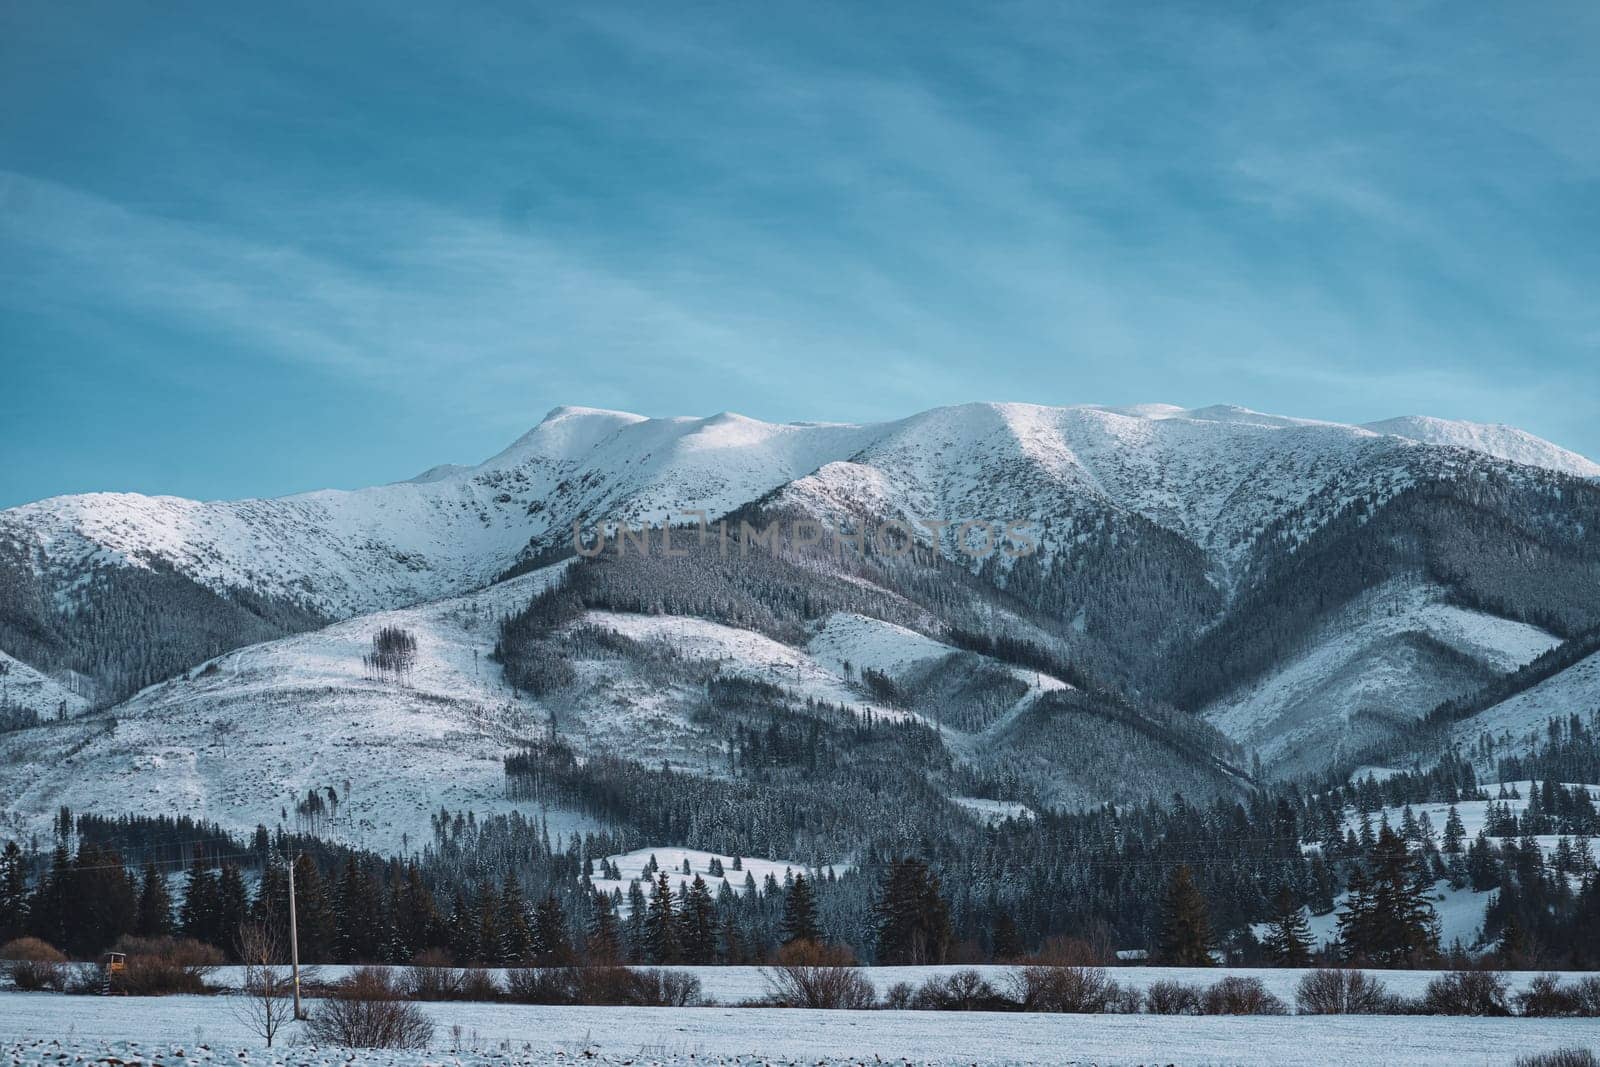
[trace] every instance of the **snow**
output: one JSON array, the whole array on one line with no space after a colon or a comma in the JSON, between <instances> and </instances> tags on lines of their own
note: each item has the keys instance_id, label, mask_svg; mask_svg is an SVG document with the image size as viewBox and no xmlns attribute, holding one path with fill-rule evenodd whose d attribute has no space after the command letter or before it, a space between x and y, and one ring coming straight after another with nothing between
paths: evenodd
<instances>
[{"instance_id":1,"label":"snow","mask_svg":"<svg viewBox=\"0 0 1600 1067\"><path fill-rule=\"evenodd\" d=\"M1031 817L1034 813L1026 804L974 797L952 796L950 800L958 805L983 817L986 822L999 822L1008 818L1019 819Z\"/></svg>"},{"instance_id":2,"label":"snow","mask_svg":"<svg viewBox=\"0 0 1600 1067\"><path fill-rule=\"evenodd\" d=\"M1586 718L1600 709L1600 653L1595 653L1522 692L1456 724L1453 729L1456 740L1468 746L1484 734L1513 742L1509 748L1498 750L1497 756L1528 750L1534 741L1544 740L1546 724L1553 718L1564 718L1576 714Z\"/></svg>"},{"instance_id":3,"label":"snow","mask_svg":"<svg viewBox=\"0 0 1600 1067\"><path fill-rule=\"evenodd\" d=\"M790 875L825 876L830 871L837 877L850 869L849 865L836 865L816 870L794 861L765 859L757 857L739 857L741 869L734 870L734 856L678 847L652 847L606 857L617 866L622 877L618 879L592 878L595 888L604 892L621 891L626 898L630 883L637 880L647 895L656 875L647 873L647 863L654 856L660 871L665 872L674 891L691 882L696 875L702 878L715 898L725 882L734 892L744 892L747 875L753 878L759 888L770 874L781 886ZM719 859L725 874L719 877L710 874L709 865L713 858ZM685 859L689 862L692 873L686 875L682 870Z\"/></svg>"},{"instance_id":4,"label":"snow","mask_svg":"<svg viewBox=\"0 0 1600 1067\"><path fill-rule=\"evenodd\" d=\"M18 1067L102 1060L109 1055L122 1062L344 1064L354 1067L583 1062L606 1064L812 1064L820 1067L877 1062L925 1064L1160 1064L1271 1067L1287 1064L1459 1065L1503 1067L1519 1055L1600 1043L1600 1020L1430 1017L1247 1017L1103 1016L875 1011L821 1011L715 1007L678 1009L555 1007L431 1002L420 1006L436 1023L432 1052L312 1050L294 1026L271 1054L231 1016L222 998L182 996L144 999L0 993L0 1054Z\"/></svg>"},{"instance_id":5,"label":"snow","mask_svg":"<svg viewBox=\"0 0 1600 1067\"><path fill-rule=\"evenodd\" d=\"M0 512L0 532L35 550L41 570L64 598L93 566L146 566L158 556L212 588L246 587L300 601L336 617L409 605L479 587L512 563L531 541L546 547L567 540L574 520L678 521L689 508L717 515L775 492L840 513L866 494L885 510L925 519L1023 520L1060 526L1045 550L1070 536L1074 502L1083 498L1138 512L1231 559L1264 524L1331 487L1383 495L1408 485L1421 465L1459 464L1459 449L1592 477L1600 466L1519 431L1429 420L1404 420L1368 428L1265 415L1236 408L1175 409L1168 406L1055 408L1026 404L967 404L879 424L767 423L726 412L706 418L653 418L589 408L560 407L498 455L474 467L439 465L408 481L352 491L323 490L272 500L206 502L114 492L57 497Z\"/></svg>"},{"instance_id":6,"label":"snow","mask_svg":"<svg viewBox=\"0 0 1600 1067\"><path fill-rule=\"evenodd\" d=\"M337 817L320 827L324 835L394 853L420 847L430 837L430 817L442 807L486 813L539 809L505 800L502 759L523 738L542 734L547 714L532 701L515 699L490 654L499 617L524 606L534 592L557 579L561 564L465 596L360 618L228 653L181 678L150 687L112 711L0 735L0 833L46 830L57 807L152 816L185 813L240 833L278 824L284 808L293 827L295 802L309 790L333 787L342 794ZM405 684L368 677L361 662L378 628L401 626L417 636L417 664ZM592 828L592 822L569 813L546 811L552 834Z\"/></svg>"},{"instance_id":7,"label":"snow","mask_svg":"<svg viewBox=\"0 0 1600 1067\"><path fill-rule=\"evenodd\" d=\"M1562 448L1517 428L1501 424L1492 425L1420 416L1408 416L1367 424L1365 428L1374 432L1393 435L1419 442L1463 448L1530 466L1540 467L1588 478L1600 477L1600 465L1581 455Z\"/></svg>"},{"instance_id":8,"label":"snow","mask_svg":"<svg viewBox=\"0 0 1600 1067\"><path fill-rule=\"evenodd\" d=\"M35 711L43 718L57 717L64 706L68 717L80 714L89 708L90 700L78 690L89 686L74 676L53 678L0 650L0 708L19 707Z\"/></svg>"},{"instance_id":9,"label":"snow","mask_svg":"<svg viewBox=\"0 0 1600 1067\"><path fill-rule=\"evenodd\" d=\"M1449 604L1445 589L1430 584L1395 580L1350 602L1322 624L1304 652L1205 709L1208 719L1233 740L1257 748L1266 763L1295 760L1325 763L1331 745L1362 738L1348 735L1353 718L1362 711L1380 711L1389 718L1401 713L1419 718L1448 696L1473 690L1488 676L1510 672L1558 644L1560 639L1534 626ZM1467 671L1451 661L1438 661L1412 640L1419 638L1449 647L1480 666Z\"/></svg>"}]
</instances>

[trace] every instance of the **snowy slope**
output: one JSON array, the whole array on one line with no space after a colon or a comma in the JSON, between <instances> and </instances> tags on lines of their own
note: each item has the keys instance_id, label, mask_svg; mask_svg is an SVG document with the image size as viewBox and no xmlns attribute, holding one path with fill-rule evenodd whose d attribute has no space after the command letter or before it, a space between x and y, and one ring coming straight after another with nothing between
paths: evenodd
<instances>
[{"instance_id":1,"label":"snowy slope","mask_svg":"<svg viewBox=\"0 0 1600 1067\"><path fill-rule=\"evenodd\" d=\"M89 701L76 690L70 678L64 680L53 678L0 651L0 708L23 708L31 710L45 718L57 717L64 710L67 716L80 715L89 705Z\"/></svg>"},{"instance_id":2,"label":"snowy slope","mask_svg":"<svg viewBox=\"0 0 1600 1067\"><path fill-rule=\"evenodd\" d=\"M1585 718L1600 709L1600 653L1595 653L1540 683L1456 724L1453 733L1459 742L1469 744L1484 734L1513 743L1497 752L1500 756L1528 749L1530 740L1541 738L1550 719L1567 717L1575 714Z\"/></svg>"},{"instance_id":3,"label":"snowy slope","mask_svg":"<svg viewBox=\"0 0 1600 1067\"><path fill-rule=\"evenodd\" d=\"M223 655L190 675L147 689L108 712L0 735L0 829L41 829L61 803L77 809L154 816L182 813L237 831L297 824L295 804L308 790L334 788L341 800L336 817L319 825L325 835L385 850L420 847L428 839L430 814L444 808L504 811L502 758L520 738L540 735L545 713L531 702L516 699L489 658L497 621L557 575L560 565L467 596L342 622L324 630L260 644ZM417 664L406 684L368 677L361 662L377 629L386 625L402 626L417 636ZM552 832L580 824L570 815L554 814Z\"/></svg>"},{"instance_id":4,"label":"snowy slope","mask_svg":"<svg viewBox=\"0 0 1600 1067\"><path fill-rule=\"evenodd\" d=\"M1257 749L1266 763L1305 769L1325 763L1331 751L1369 741L1382 723L1418 718L1445 699L1473 691L1490 677L1516 669L1559 643L1556 637L1536 627L1448 604L1444 590L1422 583L1393 582L1352 602L1325 623L1305 652L1206 709L1206 716L1230 738ZM1363 723L1363 714L1382 718L1380 723Z\"/></svg>"},{"instance_id":5,"label":"snowy slope","mask_svg":"<svg viewBox=\"0 0 1600 1067\"><path fill-rule=\"evenodd\" d=\"M1529 466L1535 466L1589 478L1600 477L1600 465L1586 457L1562 448L1517 428L1501 424L1490 425L1420 416L1408 416L1365 424L1364 428L1377 433L1393 435L1424 443L1462 448Z\"/></svg>"},{"instance_id":6,"label":"snowy slope","mask_svg":"<svg viewBox=\"0 0 1600 1067\"><path fill-rule=\"evenodd\" d=\"M531 541L546 547L569 539L574 520L659 521L698 508L715 516L788 485L790 498L828 511L875 499L876 509L924 518L1059 521L1052 543L1070 536L1073 502L1083 499L1134 511L1220 551L1331 485L1390 492L1414 479L1418 463L1450 464L1456 452L1418 443L1420 438L1568 472L1595 473L1595 464L1520 432L1429 420L1402 420L1381 430L1265 415L1237 408L1053 408L1022 404L969 404L876 425L770 424L728 413L705 418L658 418L581 408L560 407L503 452L474 467L440 466L405 482L352 491L327 490L272 500L205 502L116 492L59 497L0 512L0 542L12 541L62 598L93 566L144 565L158 557L215 590L243 587L295 600L337 618L475 589L506 568Z\"/></svg>"}]
</instances>

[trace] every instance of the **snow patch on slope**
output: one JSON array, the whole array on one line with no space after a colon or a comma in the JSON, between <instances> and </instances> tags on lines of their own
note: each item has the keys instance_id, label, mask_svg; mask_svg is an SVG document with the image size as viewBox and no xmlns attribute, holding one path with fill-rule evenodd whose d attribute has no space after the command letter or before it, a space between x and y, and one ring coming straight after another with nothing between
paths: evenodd
<instances>
[{"instance_id":1,"label":"snow patch on slope","mask_svg":"<svg viewBox=\"0 0 1600 1067\"><path fill-rule=\"evenodd\" d=\"M504 799L502 758L522 739L541 735L546 715L536 703L515 697L490 658L499 618L521 607L565 568L559 564L464 597L348 620L322 630L256 645L223 655L190 674L149 688L106 712L0 736L0 803L9 829L43 830L60 804L101 812L157 816L181 812L245 833L259 824L296 826L295 804L308 790L332 787L342 796L337 818L321 827L327 836L390 852L419 847L429 839L429 817L442 807L488 813L523 808ZM417 637L417 663L406 683L368 677L361 662L379 628L390 625L406 628ZM553 833L591 824L569 814L551 813Z\"/></svg>"},{"instance_id":2,"label":"snow patch on slope","mask_svg":"<svg viewBox=\"0 0 1600 1067\"><path fill-rule=\"evenodd\" d=\"M1406 416L1365 424L1364 429L1429 444L1463 448L1505 460L1588 478L1600 477L1600 465L1588 458L1514 427L1502 424L1483 424L1421 416Z\"/></svg>"}]
</instances>

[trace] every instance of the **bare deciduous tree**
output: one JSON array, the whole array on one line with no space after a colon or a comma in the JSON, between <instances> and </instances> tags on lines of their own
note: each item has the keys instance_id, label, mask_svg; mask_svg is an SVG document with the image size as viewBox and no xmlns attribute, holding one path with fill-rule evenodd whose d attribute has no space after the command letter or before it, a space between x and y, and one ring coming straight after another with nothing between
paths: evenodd
<instances>
[{"instance_id":1,"label":"bare deciduous tree","mask_svg":"<svg viewBox=\"0 0 1600 1067\"><path fill-rule=\"evenodd\" d=\"M293 1020L293 996L292 979L283 961L285 950L275 930L268 925L251 923L241 926L238 935L239 955L244 964L244 987L241 995L230 1002L230 1009L237 1020L272 1047L276 1037L285 1025Z\"/></svg>"}]
</instances>

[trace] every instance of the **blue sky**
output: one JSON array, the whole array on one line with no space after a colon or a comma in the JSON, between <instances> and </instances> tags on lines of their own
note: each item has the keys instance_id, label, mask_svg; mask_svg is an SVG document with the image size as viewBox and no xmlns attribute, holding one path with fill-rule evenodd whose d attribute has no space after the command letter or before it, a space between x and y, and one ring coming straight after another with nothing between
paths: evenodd
<instances>
[{"instance_id":1,"label":"blue sky","mask_svg":"<svg viewBox=\"0 0 1600 1067\"><path fill-rule=\"evenodd\" d=\"M1351 422L1415 413L1513 424L1600 457L1600 139L1591 112L1600 92L1600 6L1431 4L438 4L53 3L11 0L0 17L0 506L64 492L112 488L216 498L368 484L491 455L559 403L774 419L880 419L960 401L1224 404Z\"/></svg>"}]
</instances>

